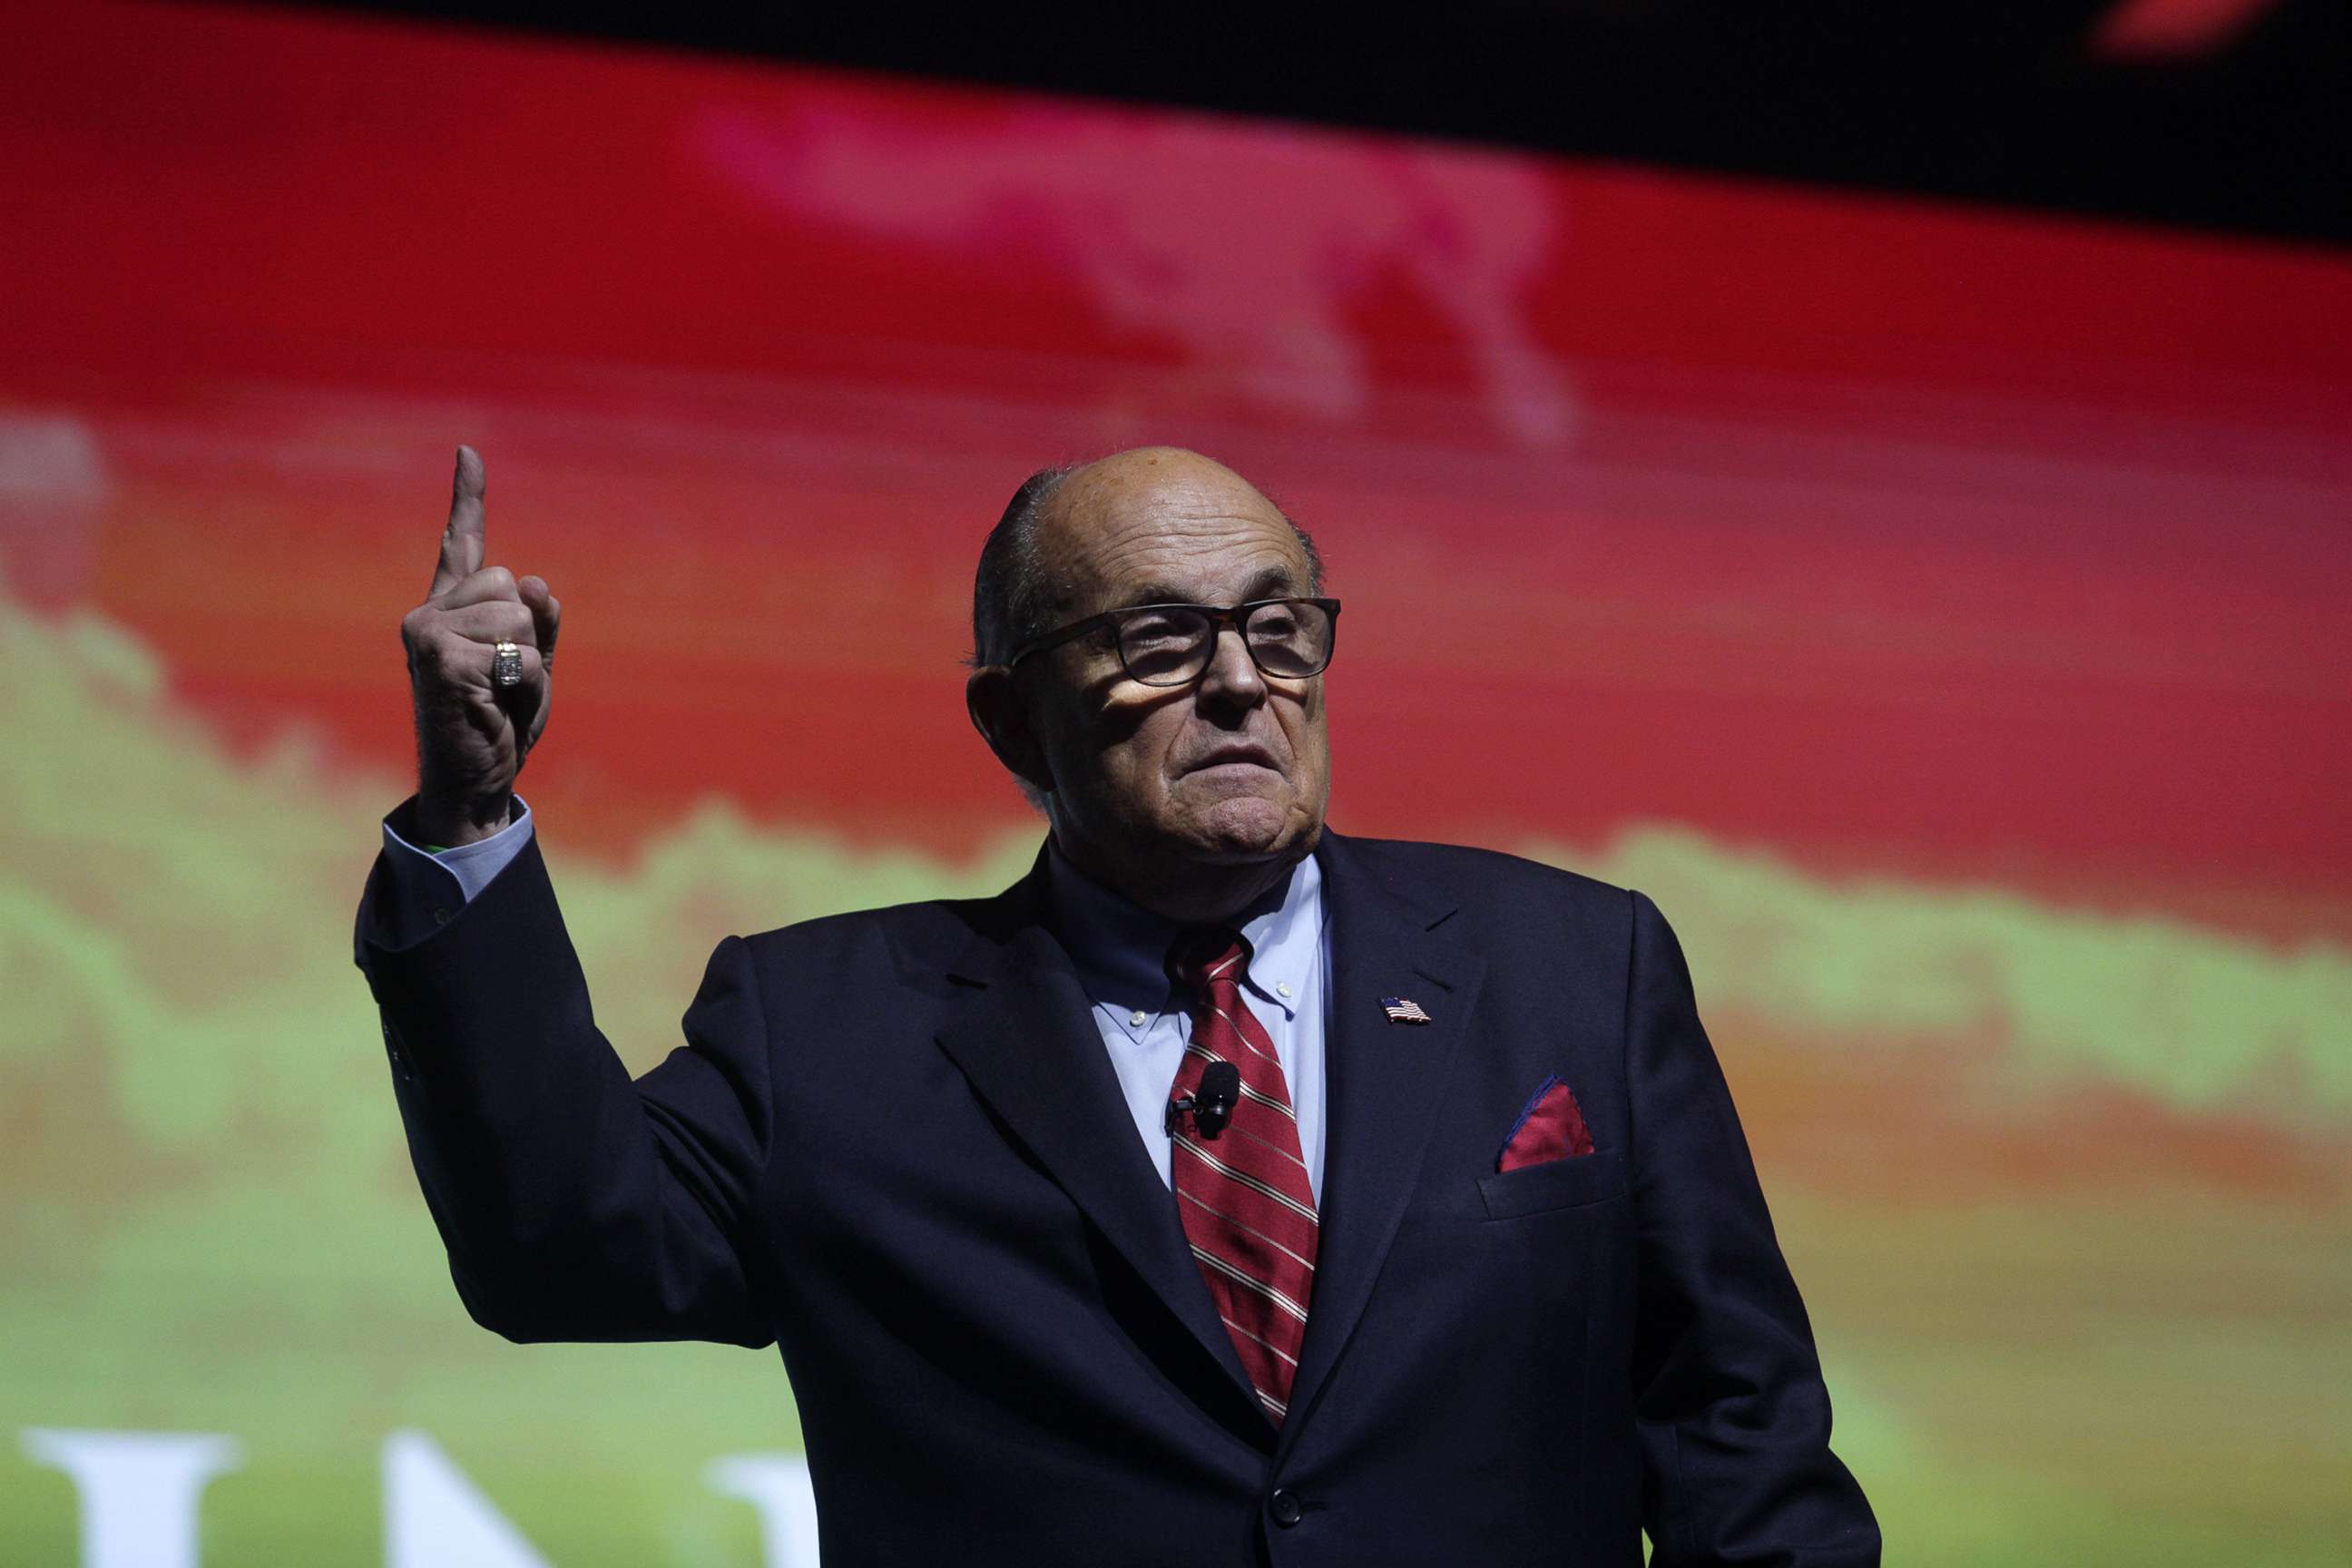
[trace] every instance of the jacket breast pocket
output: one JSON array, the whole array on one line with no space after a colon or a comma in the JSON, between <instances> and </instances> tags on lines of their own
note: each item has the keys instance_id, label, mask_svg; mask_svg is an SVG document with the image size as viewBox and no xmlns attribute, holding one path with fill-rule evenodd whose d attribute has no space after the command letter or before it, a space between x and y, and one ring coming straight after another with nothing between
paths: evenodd
<instances>
[{"instance_id":1,"label":"jacket breast pocket","mask_svg":"<svg viewBox=\"0 0 2352 1568\"><path fill-rule=\"evenodd\" d=\"M1540 1212L1594 1205L1624 1196L1626 1189L1622 1152L1615 1150L1596 1150L1591 1153L1567 1157L1478 1177L1478 1185L1488 1220L1500 1220Z\"/></svg>"}]
</instances>

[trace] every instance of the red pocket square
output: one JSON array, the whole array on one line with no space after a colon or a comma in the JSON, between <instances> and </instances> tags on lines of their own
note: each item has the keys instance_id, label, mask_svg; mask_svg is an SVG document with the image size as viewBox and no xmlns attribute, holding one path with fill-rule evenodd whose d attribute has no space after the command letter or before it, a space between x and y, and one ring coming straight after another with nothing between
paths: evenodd
<instances>
[{"instance_id":1,"label":"red pocket square","mask_svg":"<svg viewBox=\"0 0 2352 1568\"><path fill-rule=\"evenodd\" d=\"M1549 1076L1530 1098L1513 1125L1496 1161L1498 1173L1593 1152L1593 1144L1578 1103L1567 1084L1555 1074Z\"/></svg>"}]
</instances>

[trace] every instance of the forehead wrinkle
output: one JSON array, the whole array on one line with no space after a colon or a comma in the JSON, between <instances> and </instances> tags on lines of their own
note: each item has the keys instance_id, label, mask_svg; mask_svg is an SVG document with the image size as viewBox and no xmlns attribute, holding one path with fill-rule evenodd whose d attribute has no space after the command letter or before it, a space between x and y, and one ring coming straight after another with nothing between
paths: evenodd
<instances>
[{"instance_id":1,"label":"forehead wrinkle","mask_svg":"<svg viewBox=\"0 0 2352 1568\"><path fill-rule=\"evenodd\" d=\"M1171 604L1204 605L1213 602L1194 597L1188 589L1161 582L1151 582L1122 595L1115 607ZM1247 580L1234 604L1248 603L1265 598L1290 596L1282 591L1297 586L1297 576L1287 567L1262 569Z\"/></svg>"},{"instance_id":2,"label":"forehead wrinkle","mask_svg":"<svg viewBox=\"0 0 2352 1568\"><path fill-rule=\"evenodd\" d=\"M1244 602L1266 595L1268 587L1287 588L1299 583L1299 571L1278 542L1270 540L1200 559L1197 571L1185 570L1193 561L1166 561L1148 542L1132 547L1111 549L1094 563L1092 592L1106 602L1118 604Z\"/></svg>"},{"instance_id":3,"label":"forehead wrinkle","mask_svg":"<svg viewBox=\"0 0 2352 1568\"><path fill-rule=\"evenodd\" d=\"M1073 526L1055 586L1065 597L1150 603L1139 594L1156 589L1161 601L1195 602L1212 582L1297 583L1302 574L1296 538L1286 522L1223 515L1200 519L1128 519L1091 536Z\"/></svg>"}]
</instances>

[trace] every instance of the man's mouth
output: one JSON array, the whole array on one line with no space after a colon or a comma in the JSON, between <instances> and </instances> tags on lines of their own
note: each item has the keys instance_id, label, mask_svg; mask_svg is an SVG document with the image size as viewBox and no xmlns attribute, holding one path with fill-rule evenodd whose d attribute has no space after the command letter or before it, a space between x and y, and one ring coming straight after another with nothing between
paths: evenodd
<instances>
[{"instance_id":1,"label":"man's mouth","mask_svg":"<svg viewBox=\"0 0 2352 1568\"><path fill-rule=\"evenodd\" d=\"M1279 765L1271 752L1264 746L1249 742L1233 742L1217 746L1196 760L1184 770L1187 773L1229 764L1248 764L1279 772Z\"/></svg>"}]
</instances>

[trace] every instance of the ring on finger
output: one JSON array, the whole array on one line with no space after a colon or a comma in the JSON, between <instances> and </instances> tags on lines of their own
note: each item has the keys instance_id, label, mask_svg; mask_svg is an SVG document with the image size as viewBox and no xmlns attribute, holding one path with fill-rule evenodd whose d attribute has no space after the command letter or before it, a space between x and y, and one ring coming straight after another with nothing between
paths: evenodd
<instances>
[{"instance_id":1,"label":"ring on finger","mask_svg":"<svg viewBox=\"0 0 2352 1568\"><path fill-rule=\"evenodd\" d=\"M491 669L494 682L500 687L510 687L520 684L524 675L520 648L514 641L501 640L495 644Z\"/></svg>"}]
</instances>

